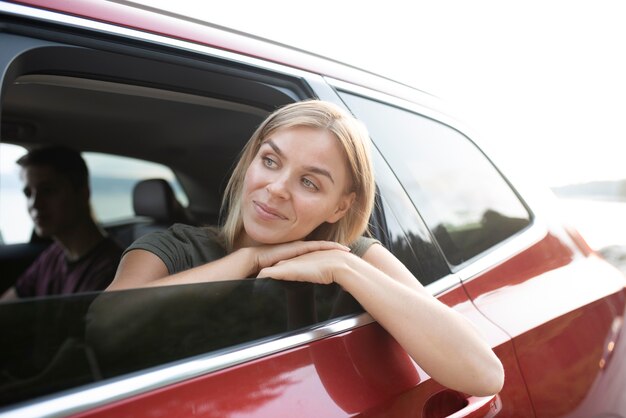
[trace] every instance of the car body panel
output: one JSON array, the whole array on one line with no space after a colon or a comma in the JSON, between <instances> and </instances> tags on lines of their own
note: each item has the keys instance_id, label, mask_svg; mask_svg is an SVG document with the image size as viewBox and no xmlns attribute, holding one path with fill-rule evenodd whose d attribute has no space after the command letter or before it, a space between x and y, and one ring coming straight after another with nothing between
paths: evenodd
<instances>
[{"instance_id":1,"label":"car body panel","mask_svg":"<svg viewBox=\"0 0 626 418\"><path fill-rule=\"evenodd\" d=\"M594 256L583 257L577 248L556 234L548 234L544 239L505 263L466 281L464 285L477 308L512 337L524 379L528 387L537 416L573 416L586 417L609 413L618 415L625 411L625 398L622 391L626 384L626 374L620 373L626 366L626 356L612 354L622 337L626 296L624 276L604 261ZM597 396L600 386L606 392Z\"/></svg>"},{"instance_id":2,"label":"car body panel","mask_svg":"<svg viewBox=\"0 0 626 418\"><path fill-rule=\"evenodd\" d=\"M447 402L446 415L464 408L467 396L447 389L431 379L378 324L374 323L356 328L344 333L252 361L79 413L74 417L143 417L160 416L251 417L290 417L296 412L302 417L383 416L422 416L423 411L436 409L441 411L440 398L455 397L456 403ZM532 409L518 368L511 342L504 333L484 318L467 299L464 289L459 285L439 297L442 301L468 318L487 336L505 365L507 376L506 384L498 398L498 416L515 416L515 411Z\"/></svg>"}]
</instances>

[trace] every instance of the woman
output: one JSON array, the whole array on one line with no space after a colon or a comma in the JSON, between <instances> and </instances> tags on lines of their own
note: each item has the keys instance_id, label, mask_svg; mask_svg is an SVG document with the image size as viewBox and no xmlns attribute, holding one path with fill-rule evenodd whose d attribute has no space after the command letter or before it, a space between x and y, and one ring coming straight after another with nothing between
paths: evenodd
<instances>
[{"instance_id":1,"label":"woman","mask_svg":"<svg viewBox=\"0 0 626 418\"><path fill-rule=\"evenodd\" d=\"M327 284L335 282L352 295L401 345L428 374L443 385L473 395L487 395L497 393L503 385L504 374L500 361L465 318L432 297L398 259L375 240L363 237L374 202L374 181L366 131L356 120L335 105L320 101L306 101L288 105L276 111L261 124L247 144L228 184L224 200L228 215L223 228L216 230L175 224L168 232L148 235L131 245L123 257L110 290L256 277Z\"/></svg>"}]
</instances>

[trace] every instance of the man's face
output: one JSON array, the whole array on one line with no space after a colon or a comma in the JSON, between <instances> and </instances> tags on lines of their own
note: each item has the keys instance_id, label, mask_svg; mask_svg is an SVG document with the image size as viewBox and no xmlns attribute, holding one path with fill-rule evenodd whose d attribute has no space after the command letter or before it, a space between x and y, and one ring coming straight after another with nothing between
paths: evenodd
<instances>
[{"instance_id":1,"label":"man's face","mask_svg":"<svg viewBox=\"0 0 626 418\"><path fill-rule=\"evenodd\" d=\"M74 188L67 177L60 174L50 166L29 166L22 169L21 176L24 185L23 192L27 199L28 212L34 223L35 232L41 237L58 237L71 230L79 218L83 205L82 193Z\"/></svg>"}]
</instances>

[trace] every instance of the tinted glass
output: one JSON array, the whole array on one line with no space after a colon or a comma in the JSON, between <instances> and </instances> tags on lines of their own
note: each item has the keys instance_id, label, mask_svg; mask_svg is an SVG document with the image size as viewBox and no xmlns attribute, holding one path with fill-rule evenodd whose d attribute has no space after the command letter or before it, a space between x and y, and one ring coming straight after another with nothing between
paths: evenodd
<instances>
[{"instance_id":1,"label":"tinted glass","mask_svg":"<svg viewBox=\"0 0 626 418\"><path fill-rule=\"evenodd\" d=\"M357 117L365 122L374 141L393 169L434 235L450 264L458 265L486 250L526 227L529 223L529 214L515 193L491 163L470 140L452 128L414 113L343 92L342 96Z\"/></svg>"},{"instance_id":2,"label":"tinted glass","mask_svg":"<svg viewBox=\"0 0 626 418\"><path fill-rule=\"evenodd\" d=\"M297 329L362 310L353 298L335 285L327 286L266 280L248 280L142 289L96 294L80 294L64 297L51 297L0 304L0 325L5 343L0 345L0 405L6 405L59 391L206 353L227 349L234 350L236 346L293 332Z\"/></svg>"},{"instance_id":3,"label":"tinted glass","mask_svg":"<svg viewBox=\"0 0 626 418\"><path fill-rule=\"evenodd\" d=\"M440 252L434 243L428 229L412 204L409 198L396 177L382 157L375 148L373 155L376 180L380 195L379 204L385 216L385 226L387 237L386 246L411 272L422 284L426 285L450 273L449 267L443 259Z\"/></svg>"}]
</instances>

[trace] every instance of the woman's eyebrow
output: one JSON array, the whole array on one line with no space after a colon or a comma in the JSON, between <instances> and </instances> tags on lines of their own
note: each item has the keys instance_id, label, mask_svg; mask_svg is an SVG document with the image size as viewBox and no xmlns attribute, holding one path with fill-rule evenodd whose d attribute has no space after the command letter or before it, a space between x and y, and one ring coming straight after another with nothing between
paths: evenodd
<instances>
[{"instance_id":1,"label":"woman's eyebrow","mask_svg":"<svg viewBox=\"0 0 626 418\"><path fill-rule=\"evenodd\" d=\"M284 158L284 154L280 148L270 139L267 140L262 143L270 146L279 157Z\"/></svg>"},{"instance_id":2,"label":"woman's eyebrow","mask_svg":"<svg viewBox=\"0 0 626 418\"><path fill-rule=\"evenodd\" d=\"M330 172L329 171L318 167L312 166L308 166L304 168L306 169L305 170L310 172L325 176L334 184L334 180Z\"/></svg>"},{"instance_id":3,"label":"woman's eyebrow","mask_svg":"<svg viewBox=\"0 0 626 418\"><path fill-rule=\"evenodd\" d=\"M331 174L328 170L319 167L313 166L307 166L304 170L317 174L325 176L334 184L334 180ZM285 156L281 149L270 139L267 140L262 143L269 145L278 156L285 159Z\"/></svg>"}]
</instances>

